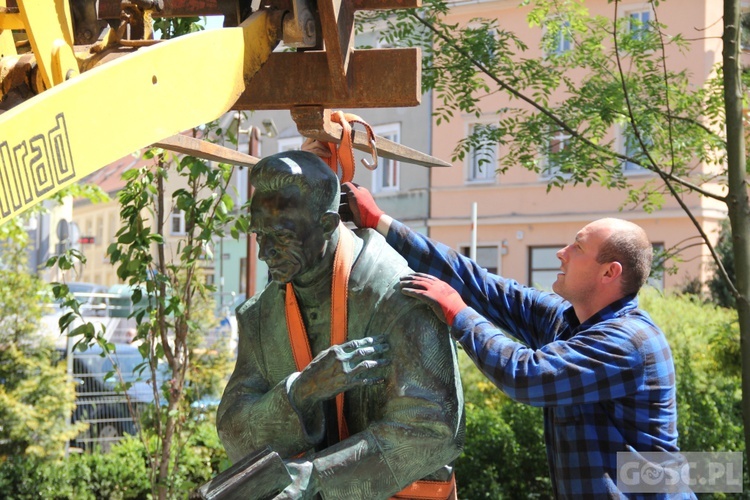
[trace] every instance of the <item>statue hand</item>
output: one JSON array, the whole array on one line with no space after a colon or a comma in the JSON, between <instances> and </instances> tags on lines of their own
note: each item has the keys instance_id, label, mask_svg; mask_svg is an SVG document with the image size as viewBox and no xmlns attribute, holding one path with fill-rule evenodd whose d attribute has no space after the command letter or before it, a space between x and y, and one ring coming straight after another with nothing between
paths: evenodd
<instances>
[{"instance_id":1,"label":"statue hand","mask_svg":"<svg viewBox=\"0 0 750 500\"><path fill-rule=\"evenodd\" d=\"M338 394L358 386L369 385L384 381L383 377L377 371L391 361L380 356L389 349L384 336L377 337L367 337L332 346L320 352L293 382L290 389L292 401L299 410L304 411L311 406L317 403L334 397Z\"/></svg>"},{"instance_id":2,"label":"statue hand","mask_svg":"<svg viewBox=\"0 0 750 500\"><path fill-rule=\"evenodd\" d=\"M295 500L310 499L314 498L319 489L312 462L301 460L290 460L285 463L287 470L294 481L280 493L274 497L274 500Z\"/></svg>"},{"instance_id":3,"label":"statue hand","mask_svg":"<svg viewBox=\"0 0 750 500\"><path fill-rule=\"evenodd\" d=\"M379 208L371 194L366 188L360 187L350 182L342 184L342 201L345 200L339 210L342 220L354 222L355 225L360 228L369 228L376 229L379 221L384 212Z\"/></svg>"},{"instance_id":4,"label":"statue hand","mask_svg":"<svg viewBox=\"0 0 750 500\"><path fill-rule=\"evenodd\" d=\"M416 298L429 305L438 318L450 326L452 325L456 315L467 306L459 294L447 283L427 274L421 273L416 273L402 277L400 280L401 291L406 295Z\"/></svg>"}]
</instances>

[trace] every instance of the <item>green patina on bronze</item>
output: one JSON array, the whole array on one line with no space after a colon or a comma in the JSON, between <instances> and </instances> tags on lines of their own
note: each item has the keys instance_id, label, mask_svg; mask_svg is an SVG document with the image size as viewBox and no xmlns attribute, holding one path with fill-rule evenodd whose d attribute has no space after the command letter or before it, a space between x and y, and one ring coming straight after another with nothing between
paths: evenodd
<instances>
[{"instance_id":1,"label":"green patina on bronze","mask_svg":"<svg viewBox=\"0 0 750 500\"><path fill-rule=\"evenodd\" d=\"M217 430L232 461L269 446L282 457L294 481L278 498L314 498L361 499L387 498L418 479L449 480L452 461L460 454L464 439L463 400L455 349L445 325L425 306L398 291L399 278L411 272L406 263L374 230L354 231L355 253L349 284L348 343L330 347L331 285L333 256L340 231L350 231L339 224L338 206L339 196L338 179L316 155L304 152L285 152L265 158L254 167L250 176L256 191L251 204L252 230L258 235L259 255L268 265L273 281L259 294L245 302L238 310L239 342L237 364L224 393L217 416ZM289 341L285 318L285 284L292 281L315 359L303 371L297 372ZM333 396L345 391L345 413L350 436L339 443Z\"/></svg>"}]
</instances>

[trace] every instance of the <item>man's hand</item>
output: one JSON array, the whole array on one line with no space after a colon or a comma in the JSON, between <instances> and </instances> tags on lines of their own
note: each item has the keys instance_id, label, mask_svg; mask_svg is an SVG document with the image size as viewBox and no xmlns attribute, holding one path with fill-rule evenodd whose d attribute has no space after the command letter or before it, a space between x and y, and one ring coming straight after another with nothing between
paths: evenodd
<instances>
[{"instance_id":1,"label":"man's hand","mask_svg":"<svg viewBox=\"0 0 750 500\"><path fill-rule=\"evenodd\" d=\"M456 315L467 306L458 293L448 284L430 275L421 273L414 273L400 279L401 290L404 294L418 299L429 305L440 320L452 326Z\"/></svg>"},{"instance_id":2,"label":"man's hand","mask_svg":"<svg viewBox=\"0 0 750 500\"><path fill-rule=\"evenodd\" d=\"M335 345L319 353L292 383L290 390L292 401L299 410L304 411L316 403L333 398L338 394L359 386L375 384L384 381L383 377L377 370L389 364L390 360L382 358L382 354L389 349L384 336L378 336L353 340L340 345Z\"/></svg>"},{"instance_id":3,"label":"man's hand","mask_svg":"<svg viewBox=\"0 0 750 500\"><path fill-rule=\"evenodd\" d=\"M377 229L378 222L384 213L377 205L370 192L365 188L356 185L350 182L342 184L342 204L339 210L342 220L354 222L357 227Z\"/></svg>"}]
</instances>

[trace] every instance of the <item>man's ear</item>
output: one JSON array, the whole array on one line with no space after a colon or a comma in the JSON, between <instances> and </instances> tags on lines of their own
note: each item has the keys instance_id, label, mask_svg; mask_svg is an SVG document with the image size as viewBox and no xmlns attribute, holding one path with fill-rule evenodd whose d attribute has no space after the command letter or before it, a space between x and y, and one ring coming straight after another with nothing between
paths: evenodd
<instances>
[{"instance_id":1,"label":"man's ear","mask_svg":"<svg viewBox=\"0 0 750 500\"><path fill-rule=\"evenodd\" d=\"M329 239L338 226L340 221L340 217L338 213L329 211L322 215L321 221L324 232L325 239Z\"/></svg>"},{"instance_id":2,"label":"man's ear","mask_svg":"<svg viewBox=\"0 0 750 500\"><path fill-rule=\"evenodd\" d=\"M615 261L607 264L607 266L603 275L603 283L610 283L618 279L622 274L622 266L619 262Z\"/></svg>"}]
</instances>

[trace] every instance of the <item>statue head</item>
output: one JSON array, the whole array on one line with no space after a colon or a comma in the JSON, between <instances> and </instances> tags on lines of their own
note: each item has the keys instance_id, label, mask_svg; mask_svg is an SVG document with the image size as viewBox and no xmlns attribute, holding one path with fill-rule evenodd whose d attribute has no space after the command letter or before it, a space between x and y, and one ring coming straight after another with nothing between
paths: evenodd
<instances>
[{"instance_id":1,"label":"statue head","mask_svg":"<svg viewBox=\"0 0 750 500\"><path fill-rule=\"evenodd\" d=\"M289 151L265 157L254 166L250 173L250 182L255 187L250 207L251 221L250 230L256 234L259 247L259 258L267 264L273 281L287 283L308 273L312 273L324 262L323 258L339 223L338 209L340 188L338 179L331 169L316 155L301 151Z\"/></svg>"}]
</instances>

